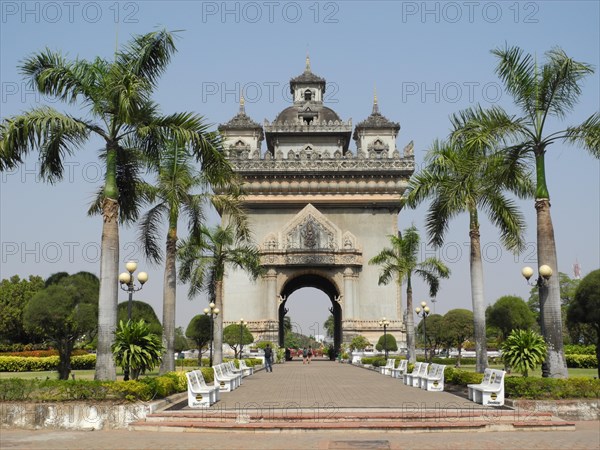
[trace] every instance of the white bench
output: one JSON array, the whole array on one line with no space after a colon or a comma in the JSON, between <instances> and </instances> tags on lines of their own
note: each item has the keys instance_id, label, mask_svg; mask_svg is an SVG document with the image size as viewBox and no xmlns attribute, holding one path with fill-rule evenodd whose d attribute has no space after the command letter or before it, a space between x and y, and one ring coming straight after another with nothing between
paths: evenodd
<instances>
[{"instance_id":1,"label":"white bench","mask_svg":"<svg viewBox=\"0 0 600 450\"><path fill-rule=\"evenodd\" d=\"M248 376L253 375L254 371L254 368L252 367L247 366L245 360L239 360L239 367L242 371L243 376Z\"/></svg>"},{"instance_id":2,"label":"white bench","mask_svg":"<svg viewBox=\"0 0 600 450\"><path fill-rule=\"evenodd\" d=\"M421 389L429 391L444 391L444 375L445 365L432 364L428 374L420 379Z\"/></svg>"},{"instance_id":3,"label":"white bench","mask_svg":"<svg viewBox=\"0 0 600 450\"><path fill-rule=\"evenodd\" d=\"M403 376L403 381L405 385L410 385L412 386L413 381L413 377L418 374L421 366L421 365L425 363L419 362L415 362L413 369L411 373L404 373Z\"/></svg>"},{"instance_id":4,"label":"white bench","mask_svg":"<svg viewBox=\"0 0 600 450\"><path fill-rule=\"evenodd\" d=\"M207 386L201 372L199 374L195 371L186 373L188 390L188 406L191 408L208 408L218 400L218 388Z\"/></svg>"},{"instance_id":5,"label":"white bench","mask_svg":"<svg viewBox=\"0 0 600 450\"><path fill-rule=\"evenodd\" d=\"M406 373L407 369L407 365L408 361L404 359L403 359L399 361L399 365L398 368L395 368L391 370L391 376L394 378L403 378L403 375Z\"/></svg>"},{"instance_id":6,"label":"white bench","mask_svg":"<svg viewBox=\"0 0 600 450\"><path fill-rule=\"evenodd\" d=\"M214 385L222 391L226 392L230 392L237 388L239 385L237 376L228 375L224 372L223 365L219 364L220 365L213 366L214 378Z\"/></svg>"},{"instance_id":7,"label":"white bench","mask_svg":"<svg viewBox=\"0 0 600 450\"><path fill-rule=\"evenodd\" d=\"M236 367L234 361L230 361L222 364L226 365L225 366L227 370L227 374L230 375L234 375L239 377L239 384L241 385L243 382L243 370Z\"/></svg>"},{"instance_id":8,"label":"white bench","mask_svg":"<svg viewBox=\"0 0 600 450\"><path fill-rule=\"evenodd\" d=\"M504 377L506 372L501 370L487 368L484 372L484 377L482 383L478 384L471 384L467 385L469 399L477 403L481 403L483 405L496 406L500 406L504 405Z\"/></svg>"},{"instance_id":9,"label":"white bench","mask_svg":"<svg viewBox=\"0 0 600 450\"><path fill-rule=\"evenodd\" d=\"M391 370L395 368L395 359L391 358L388 358L385 366L381 366L380 369L380 373L384 375L390 375L392 374Z\"/></svg>"}]
</instances>

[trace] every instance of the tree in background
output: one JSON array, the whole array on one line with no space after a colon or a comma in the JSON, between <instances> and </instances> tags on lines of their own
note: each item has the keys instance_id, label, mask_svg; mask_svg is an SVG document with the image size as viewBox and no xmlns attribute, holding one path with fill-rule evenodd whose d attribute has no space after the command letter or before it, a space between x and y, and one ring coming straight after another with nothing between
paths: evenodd
<instances>
[{"instance_id":1,"label":"tree in background","mask_svg":"<svg viewBox=\"0 0 600 450\"><path fill-rule=\"evenodd\" d=\"M407 321L406 326L408 354L408 360L412 363L416 362L414 321L412 303L412 276L417 274L429 287L429 296L435 297L439 289L439 278L448 278L451 272L439 258L431 257L419 263L420 239L416 227L412 226L395 236L388 236L393 247L384 249L370 260L369 264L382 266L378 283L382 285L394 281L400 290L402 282L406 280L407 306Z\"/></svg>"},{"instance_id":2,"label":"tree in background","mask_svg":"<svg viewBox=\"0 0 600 450\"><path fill-rule=\"evenodd\" d=\"M488 306L486 312L487 320L490 326L496 327L500 330L503 341L514 329L520 329L525 330L531 328L535 323L535 317L529 308L527 304L522 298L515 296L503 296L496 301L493 305Z\"/></svg>"},{"instance_id":3,"label":"tree in background","mask_svg":"<svg viewBox=\"0 0 600 450\"><path fill-rule=\"evenodd\" d=\"M366 347L370 345L370 344L369 340L365 337L361 335L356 335L358 336L353 337L351 341L349 346L350 350L352 350L363 351Z\"/></svg>"},{"instance_id":4,"label":"tree in background","mask_svg":"<svg viewBox=\"0 0 600 450\"><path fill-rule=\"evenodd\" d=\"M38 292L43 289L45 285L42 277L31 275L26 279L20 279L20 276L15 275L8 279L3 279L0 283L0 343L12 344L17 343L29 343L37 341L43 337L28 334L23 322L23 314L31 298Z\"/></svg>"},{"instance_id":5,"label":"tree in background","mask_svg":"<svg viewBox=\"0 0 600 450\"><path fill-rule=\"evenodd\" d=\"M493 146L501 139L507 155L516 162L522 161L530 165L534 161L536 178L535 203L537 226L537 266L547 265L557 274L559 266L556 251L556 242L550 210L550 195L546 178L545 157L553 144L558 142L575 144L587 150L596 158L600 157L600 112L595 112L580 124L561 129L557 124L572 112L581 95L584 79L595 72L591 65L573 60L559 47L546 52L546 61L540 66L535 55L527 54L519 47L506 46L491 51L497 58L496 72L519 110L521 115L510 114L497 105L487 110L479 109L458 132L460 139L468 145L482 145ZM539 286L541 321L541 330L547 345L547 356L542 368L543 377L567 378L568 374L563 346L562 319L559 278L553 275L547 282Z\"/></svg>"},{"instance_id":6,"label":"tree in background","mask_svg":"<svg viewBox=\"0 0 600 450\"><path fill-rule=\"evenodd\" d=\"M596 355L598 363L598 376L600 379L600 269L591 272L582 279L576 292L574 300L569 306L567 313L567 322L573 325L580 324L586 324L595 331L596 337L595 345L596 347Z\"/></svg>"},{"instance_id":7,"label":"tree in background","mask_svg":"<svg viewBox=\"0 0 600 450\"><path fill-rule=\"evenodd\" d=\"M474 333L473 318L473 314L471 311L464 309L454 309L447 312L443 317L442 325L443 329L443 338L449 345L457 348L458 352L456 367L460 367L461 355L463 343L468 339L472 338Z\"/></svg>"},{"instance_id":8,"label":"tree in background","mask_svg":"<svg viewBox=\"0 0 600 450\"><path fill-rule=\"evenodd\" d=\"M242 337L241 346L248 345L254 342L254 337L246 325L241 325L242 328L240 330L240 324L235 323L227 326L223 331L223 339L224 343L228 344L234 351L234 355L240 351L240 337Z\"/></svg>"},{"instance_id":9,"label":"tree in background","mask_svg":"<svg viewBox=\"0 0 600 450\"><path fill-rule=\"evenodd\" d=\"M124 381L133 380L137 380L139 375L151 370L159 364L163 349L160 337L150 332L148 324L142 319L138 321L120 321L115 336L115 341L111 348L112 350L116 365L123 368L124 376Z\"/></svg>"},{"instance_id":10,"label":"tree in background","mask_svg":"<svg viewBox=\"0 0 600 450\"><path fill-rule=\"evenodd\" d=\"M509 335L501 347L503 360L507 366L512 368L521 373L524 377L528 376L529 371L533 370L544 361L546 352L546 345L542 336L531 330L515 329Z\"/></svg>"},{"instance_id":11,"label":"tree in background","mask_svg":"<svg viewBox=\"0 0 600 450\"><path fill-rule=\"evenodd\" d=\"M439 314L430 314L426 320L426 332L427 346L429 350L429 355L434 356L437 352L437 350L444 344L443 331L443 316ZM417 326L417 332L422 336L425 332L422 319Z\"/></svg>"},{"instance_id":12,"label":"tree in background","mask_svg":"<svg viewBox=\"0 0 600 450\"><path fill-rule=\"evenodd\" d=\"M386 352L384 351L393 352L398 350L397 342L395 338L392 334L388 333L381 336L378 341L376 345L376 349L381 352L382 351Z\"/></svg>"},{"instance_id":13,"label":"tree in background","mask_svg":"<svg viewBox=\"0 0 600 450\"><path fill-rule=\"evenodd\" d=\"M132 300L131 317L132 322L142 320L148 325L150 333L152 333L161 336L163 332L162 326L152 306L144 301ZM118 321L128 322L128 301L118 303L117 316Z\"/></svg>"},{"instance_id":14,"label":"tree in background","mask_svg":"<svg viewBox=\"0 0 600 450\"><path fill-rule=\"evenodd\" d=\"M190 344L184 333L183 327L176 327L175 332L174 351L177 353L186 350L190 347Z\"/></svg>"},{"instance_id":15,"label":"tree in background","mask_svg":"<svg viewBox=\"0 0 600 450\"><path fill-rule=\"evenodd\" d=\"M188 326L185 333L187 337L194 342L198 351L198 364L202 366L202 354L209 344L211 339L211 320L209 316L204 314L200 314L193 317Z\"/></svg>"},{"instance_id":16,"label":"tree in background","mask_svg":"<svg viewBox=\"0 0 600 450\"><path fill-rule=\"evenodd\" d=\"M238 268L244 270L254 281L265 271L261 265L259 252L256 246L249 243L248 238L244 231L237 228L235 223L230 223L226 226L219 226L212 228L201 226L199 235L195 235L182 242L178 254L180 261L180 281L190 283L188 294L189 298L195 297L199 292L204 291L208 293L210 299L221 312L214 320L214 364L222 363L223 329L223 280L228 270Z\"/></svg>"},{"instance_id":17,"label":"tree in background","mask_svg":"<svg viewBox=\"0 0 600 450\"><path fill-rule=\"evenodd\" d=\"M327 337L333 338L334 337L335 327L335 323L334 316L330 315L326 320L323 325L326 332Z\"/></svg>"},{"instance_id":18,"label":"tree in background","mask_svg":"<svg viewBox=\"0 0 600 450\"><path fill-rule=\"evenodd\" d=\"M61 380L67 380L71 371L70 362L71 353L77 340L88 334L93 333L97 326L99 279L94 275L84 271L74 275L63 277L55 277L52 284L37 292L30 300L26 306L23 315L23 321L25 328L31 332L39 333L55 345L59 355L58 373Z\"/></svg>"}]
</instances>

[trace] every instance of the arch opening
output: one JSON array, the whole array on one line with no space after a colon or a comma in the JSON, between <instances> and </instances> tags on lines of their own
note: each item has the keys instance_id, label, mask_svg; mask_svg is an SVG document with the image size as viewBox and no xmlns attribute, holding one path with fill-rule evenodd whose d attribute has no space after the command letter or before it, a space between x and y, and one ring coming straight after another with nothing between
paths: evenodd
<instances>
[{"instance_id":1,"label":"arch opening","mask_svg":"<svg viewBox=\"0 0 600 450\"><path fill-rule=\"evenodd\" d=\"M328 308L329 312L333 317L334 324L333 343L336 355L341 346L342 340L342 311L340 305L337 300L340 294L338 289L333 282L322 276L314 274L303 274L292 279L285 284L280 295L284 298L279 307L278 322L279 320L279 345L284 347L285 333L284 320L289 311L286 305L291 298L292 294L304 288L313 288L322 292L329 300L331 304ZM321 334L326 334L325 329ZM320 323L320 328L324 325ZM313 331L312 329L307 331Z\"/></svg>"}]
</instances>

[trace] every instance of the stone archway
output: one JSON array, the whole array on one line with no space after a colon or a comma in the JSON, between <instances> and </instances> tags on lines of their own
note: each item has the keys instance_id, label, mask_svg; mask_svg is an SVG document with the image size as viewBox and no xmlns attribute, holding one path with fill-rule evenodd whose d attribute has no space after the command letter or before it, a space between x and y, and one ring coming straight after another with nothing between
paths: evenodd
<instances>
[{"instance_id":1,"label":"stone archway","mask_svg":"<svg viewBox=\"0 0 600 450\"><path fill-rule=\"evenodd\" d=\"M340 290L336 285L336 283L323 274L315 273L302 273L297 275L292 275L282 288L279 297L281 299L278 311L278 336L279 346L283 347L284 343L284 318L287 313L286 303L290 295L301 288L310 287L318 289L327 295L332 304L329 310L334 318L334 348L339 351L342 341L342 309L340 303Z\"/></svg>"}]
</instances>

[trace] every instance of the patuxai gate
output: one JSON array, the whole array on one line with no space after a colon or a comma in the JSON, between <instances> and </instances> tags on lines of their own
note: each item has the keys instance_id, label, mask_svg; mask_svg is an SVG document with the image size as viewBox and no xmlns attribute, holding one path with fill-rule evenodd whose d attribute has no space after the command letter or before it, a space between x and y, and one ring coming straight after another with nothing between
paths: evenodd
<instances>
[{"instance_id":1,"label":"patuxai gate","mask_svg":"<svg viewBox=\"0 0 600 450\"><path fill-rule=\"evenodd\" d=\"M261 126L247 115L242 98L239 113L219 128L225 137L226 156L244 181L245 201L254 237L260 248L266 275L254 283L243 271L230 271L224 283L223 311L225 323L232 323L243 317L256 338L283 342L283 319L287 311L286 302L292 292L305 287L315 287L328 295L335 322L335 347L357 335L362 334L374 343L383 332L378 321L384 316L391 322L387 331L395 336L400 347L405 347L405 330L400 288L395 284L378 286L380 267L367 264L369 260L389 244L388 235L396 234L401 197L414 170L413 145L409 143L401 153L395 145L400 126L380 114L375 97L372 114L353 128L351 120L345 121L323 103L327 81L312 73L308 57L305 72L289 81L294 104L280 112L276 119ZM356 141L356 155L348 149L351 138ZM266 150L260 150L265 139Z\"/></svg>"}]
</instances>

